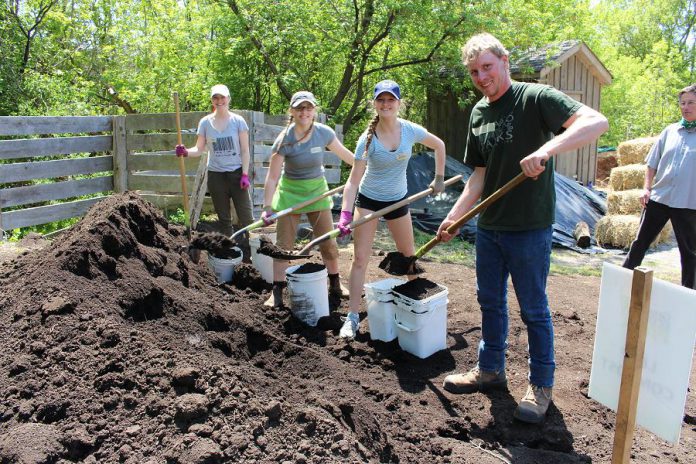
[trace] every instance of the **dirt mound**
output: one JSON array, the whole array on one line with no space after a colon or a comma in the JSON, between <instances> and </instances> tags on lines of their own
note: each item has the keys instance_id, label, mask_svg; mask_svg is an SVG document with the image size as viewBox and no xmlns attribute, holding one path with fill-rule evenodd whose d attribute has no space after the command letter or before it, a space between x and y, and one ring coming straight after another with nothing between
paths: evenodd
<instances>
[{"instance_id":1,"label":"dirt mound","mask_svg":"<svg viewBox=\"0 0 696 464\"><path fill-rule=\"evenodd\" d=\"M318 327L309 327L291 317L288 310L263 307L269 287L252 267L243 264L236 267L233 282L219 285L203 259L193 264L188 255L183 227L169 225L157 210L134 194L121 194L96 204L82 221L49 246L0 264L0 462L253 463L365 462L574 463L605 460L611 442L613 417L609 411L586 398L592 335L588 299L597 298L596 278L569 282L579 292L576 300L565 290L554 314L561 371L553 405L546 423L535 428L512 421L513 393L455 396L444 393L440 386L444 374L474 365L480 328L471 269L429 263L428 278L446 282L456 309L450 309L448 347L423 361L399 349L397 342L370 341L365 321L355 342L345 342L336 336L342 323L337 312L319 321ZM519 321L512 321L508 377L515 397L526 389L526 343ZM663 450L639 430L633 462L687 462L689 445ZM369 278L384 278L374 265ZM693 418L695 408L690 400L687 417ZM692 440L696 433L688 430L684 440ZM349 263L341 263L344 280Z\"/></svg>"}]
</instances>

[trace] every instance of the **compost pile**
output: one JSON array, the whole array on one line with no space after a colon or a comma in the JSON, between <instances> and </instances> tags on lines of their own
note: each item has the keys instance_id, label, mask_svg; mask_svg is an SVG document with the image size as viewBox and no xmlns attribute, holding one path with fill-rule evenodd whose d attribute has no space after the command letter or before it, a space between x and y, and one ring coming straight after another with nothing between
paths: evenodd
<instances>
[{"instance_id":1,"label":"compost pile","mask_svg":"<svg viewBox=\"0 0 696 464\"><path fill-rule=\"evenodd\" d=\"M184 228L168 224L158 210L134 194L117 194L95 205L80 223L48 246L0 264L0 463L226 463L384 462L572 463L606 459L612 432L612 415L585 398L589 343L577 305L587 297L588 288L575 281L583 297L560 305L562 313L555 315L562 366L585 370L579 377L566 371L559 373L557 402L545 424L535 428L512 421L515 401L509 392L454 397L441 391L442 377L454 369L470 367L476 360L477 319L472 272L445 267L439 277L450 274L450 301L457 295L457 307L449 321L448 348L423 361L399 349L397 342L371 342L363 321L363 332L351 343L337 338L341 322L336 312L311 328L292 318L287 310L263 307L269 288L251 266L239 265L232 284L218 284L205 259L190 261ZM525 339L519 340L519 323L513 323L508 377L515 396L523 392L526 372ZM665 452L639 432L642 445L636 450L634 462L686 462L688 444ZM575 439L569 428L580 430Z\"/></svg>"}]
</instances>

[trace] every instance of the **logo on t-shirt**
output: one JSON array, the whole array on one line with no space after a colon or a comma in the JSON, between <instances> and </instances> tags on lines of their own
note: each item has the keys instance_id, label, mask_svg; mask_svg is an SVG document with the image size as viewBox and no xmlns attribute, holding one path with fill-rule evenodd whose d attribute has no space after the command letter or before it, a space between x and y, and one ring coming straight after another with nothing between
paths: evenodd
<instances>
[{"instance_id":1,"label":"logo on t-shirt","mask_svg":"<svg viewBox=\"0 0 696 464\"><path fill-rule=\"evenodd\" d=\"M484 124L478 127L472 128L472 133L478 138L482 148L482 152L490 151L497 143L511 143L513 139L513 125L514 117L512 113L511 113L496 121L498 122Z\"/></svg>"},{"instance_id":2,"label":"logo on t-shirt","mask_svg":"<svg viewBox=\"0 0 696 464\"><path fill-rule=\"evenodd\" d=\"M220 157L232 157L238 155L235 150L233 137L222 137L214 140L212 144L215 156Z\"/></svg>"}]
</instances>

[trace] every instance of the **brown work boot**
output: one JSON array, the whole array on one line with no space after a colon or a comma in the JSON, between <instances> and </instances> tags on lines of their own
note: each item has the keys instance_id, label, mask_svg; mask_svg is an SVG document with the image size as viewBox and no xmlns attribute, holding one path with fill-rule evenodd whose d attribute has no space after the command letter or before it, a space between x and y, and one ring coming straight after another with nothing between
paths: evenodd
<instances>
[{"instance_id":1,"label":"brown work boot","mask_svg":"<svg viewBox=\"0 0 696 464\"><path fill-rule=\"evenodd\" d=\"M542 422L544 419L549 406L552 400L552 387L540 387L530 384L525 395L520 402L513 415L517 419L524 422L535 424Z\"/></svg>"},{"instance_id":2,"label":"brown work boot","mask_svg":"<svg viewBox=\"0 0 696 464\"><path fill-rule=\"evenodd\" d=\"M503 390L507 389L507 383L504 371L497 372L480 370L478 365L465 374L455 374L449 375L444 379L443 388L452 393L473 393L478 391L482 392L492 390Z\"/></svg>"}]
</instances>

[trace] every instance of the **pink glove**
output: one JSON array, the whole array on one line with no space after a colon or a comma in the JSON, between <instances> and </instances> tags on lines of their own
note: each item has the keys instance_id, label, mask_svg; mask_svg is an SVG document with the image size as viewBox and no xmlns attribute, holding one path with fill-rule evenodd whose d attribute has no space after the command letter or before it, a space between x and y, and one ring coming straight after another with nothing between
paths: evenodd
<instances>
[{"instance_id":1,"label":"pink glove","mask_svg":"<svg viewBox=\"0 0 696 464\"><path fill-rule=\"evenodd\" d=\"M350 224L353 219L353 214L349 211L341 211L339 221L336 227L340 230L339 237L343 237L351 233Z\"/></svg>"},{"instance_id":2,"label":"pink glove","mask_svg":"<svg viewBox=\"0 0 696 464\"><path fill-rule=\"evenodd\" d=\"M186 157L188 156L188 152L185 146L180 144L181 145L176 145L175 150L176 156L179 157Z\"/></svg>"},{"instance_id":3,"label":"pink glove","mask_svg":"<svg viewBox=\"0 0 696 464\"><path fill-rule=\"evenodd\" d=\"M275 219L270 218L274 213L270 207L268 207L262 212L261 217L261 219L263 222L265 226L269 226L275 222Z\"/></svg>"},{"instance_id":4,"label":"pink glove","mask_svg":"<svg viewBox=\"0 0 696 464\"><path fill-rule=\"evenodd\" d=\"M250 182L248 174L244 173L241 175L240 184L240 188L245 190L249 188L250 186Z\"/></svg>"}]
</instances>

